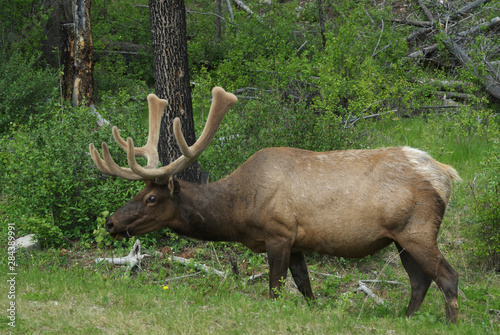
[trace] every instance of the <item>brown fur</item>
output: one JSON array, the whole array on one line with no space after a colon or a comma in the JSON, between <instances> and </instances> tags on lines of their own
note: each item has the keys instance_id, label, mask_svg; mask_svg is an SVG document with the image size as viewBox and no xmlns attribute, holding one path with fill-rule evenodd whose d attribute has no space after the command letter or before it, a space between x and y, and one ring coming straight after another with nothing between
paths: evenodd
<instances>
[{"instance_id":1,"label":"brown fur","mask_svg":"<svg viewBox=\"0 0 500 335\"><path fill-rule=\"evenodd\" d=\"M457 322L458 305L457 300L458 276L445 260L437 246L437 235L451 192L451 182L460 178L452 167L438 162L422 151L406 147L371 150L350 150L319 153L291 148L272 148L261 150L225 179L206 185L195 185L173 179L165 186L149 181L146 188L108 219L107 230L117 238L138 235L166 227L185 235L205 240L238 241L256 252L267 252L270 266L270 293L274 298L289 267L299 289L307 299L313 297L302 251L310 251L344 257L363 257L374 253L394 242L400 251L402 262L410 278L412 293L407 312L407 317L418 310L433 279L445 295L447 320Z\"/></svg>"}]
</instances>

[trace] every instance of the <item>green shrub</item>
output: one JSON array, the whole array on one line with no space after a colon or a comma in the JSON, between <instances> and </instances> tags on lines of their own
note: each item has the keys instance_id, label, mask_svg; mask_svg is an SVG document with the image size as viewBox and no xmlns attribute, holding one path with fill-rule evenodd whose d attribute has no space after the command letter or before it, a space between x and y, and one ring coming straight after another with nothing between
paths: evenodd
<instances>
[{"instance_id":1,"label":"green shrub","mask_svg":"<svg viewBox=\"0 0 500 335\"><path fill-rule=\"evenodd\" d=\"M473 193L472 211L475 217L474 224L471 228L474 238L474 248L479 256L486 257L492 264L500 269L500 146L499 137L496 137L497 142L495 147L484 162L484 169L481 173L477 175L476 184L472 185ZM500 135L497 131L497 136Z\"/></svg>"},{"instance_id":2,"label":"green shrub","mask_svg":"<svg viewBox=\"0 0 500 335\"><path fill-rule=\"evenodd\" d=\"M92 142L98 144L104 141L110 144L114 157L118 164L125 165L126 159L124 152L111 138L111 126L97 127L95 114L88 108L63 108L57 103L49 102L39 116L33 117L24 125L13 124L9 133L0 139L0 160L2 193L0 199L0 209L4 221L15 223L19 234L36 233L44 246L58 245L69 239L78 239L86 241L93 241L92 235L97 216L105 210L114 210L129 200L144 184L103 176L95 167L88 153L88 145ZM132 136L139 142L145 139L147 128L137 115L129 113L126 117L119 115L114 115L114 122L124 126L124 136ZM109 111L108 116L113 116Z\"/></svg>"},{"instance_id":3,"label":"green shrub","mask_svg":"<svg viewBox=\"0 0 500 335\"><path fill-rule=\"evenodd\" d=\"M37 66L37 60L39 55L35 54L29 57L23 56L20 52L16 52L7 59L0 60L0 93L0 133L4 132L8 127L9 123L13 122L18 123L23 123L27 121L30 115L38 113L42 105L49 98L54 96L58 90L58 79L55 70L48 68L44 69Z\"/></svg>"}]
</instances>

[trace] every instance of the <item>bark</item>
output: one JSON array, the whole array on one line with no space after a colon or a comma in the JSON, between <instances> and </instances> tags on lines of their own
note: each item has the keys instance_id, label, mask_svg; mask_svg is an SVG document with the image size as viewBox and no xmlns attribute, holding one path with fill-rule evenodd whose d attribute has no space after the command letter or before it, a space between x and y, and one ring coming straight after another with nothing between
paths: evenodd
<instances>
[{"instance_id":1,"label":"bark","mask_svg":"<svg viewBox=\"0 0 500 335\"><path fill-rule=\"evenodd\" d=\"M181 154L174 136L172 124L175 117L179 117L186 142L191 146L195 141L195 136L191 95L190 78L188 68L188 60L185 4L183 0L150 0L149 4L152 38L153 60L156 95L168 101L161 123L159 144L158 146L159 158L162 165L167 165L178 158ZM193 182L198 182L201 172L199 164L196 162L178 175L180 179Z\"/></svg>"},{"instance_id":2,"label":"bark","mask_svg":"<svg viewBox=\"0 0 500 335\"><path fill-rule=\"evenodd\" d=\"M216 0L216 8L217 12L216 23L216 39L219 43L221 42L222 32L221 23L222 9L222 5L221 1L223 0Z\"/></svg>"},{"instance_id":3,"label":"bark","mask_svg":"<svg viewBox=\"0 0 500 335\"><path fill-rule=\"evenodd\" d=\"M74 61L74 43L75 39L74 30L74 23L62 23L60 26L60 34L61 38L60 45L60 53L61 65L63 68L63 72L61 86L61 94L64 100L72 100L73 84L73 80L75 72Z\"/></svg>"},{"instance_id":4,"label":"bark","mask_svg":"<svg viewBox=\"0 0 500 335\"><path fill-rule=\"evenodd\" d=\"M74 53L75 57L75 76L73 82L73 106L81 105L83 101L88 106L93 105L93 49L90 16L91 4L91 0L75 0L74 17L75 23L74 27L75 31L75 49Z\"/></svg>"},{"instance_id":5,"label":"bark","mask_svg":"<svg viewBox=\"0 0 500 335\"><path fill-rule=\"evenodd\" d=\"M75 107L84 103L89 106L93 104L93 52L92 35L90 18L91 0L75 0L71 4L67 3L65 4L72 8L73 22L65 22L60 24L60 47L61 65L63 65L64 71L62 81L61 93L64 99L72 101Z\"/></svg>"}]
</instances>

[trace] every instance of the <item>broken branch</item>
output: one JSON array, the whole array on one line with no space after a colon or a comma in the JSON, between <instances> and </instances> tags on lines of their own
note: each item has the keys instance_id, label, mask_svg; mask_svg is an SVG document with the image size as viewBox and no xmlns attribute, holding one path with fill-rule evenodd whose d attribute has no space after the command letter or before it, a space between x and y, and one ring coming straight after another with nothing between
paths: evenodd
<instances>
[{"instance_id":1,"label":"broken branch","mask_svg":"<svg viewBox=\"0 0 500 335\"><path fill-rule=\"evenodd\" d=\"M190 259L187 259L182 257L174 256L170 256L170 259L173 261L183 264L183 265L192 266L197 269L201 270L207 273L212 273L217 275L223 277L225 276L225 272L220 271L209 267L203 264L194 262Z\"/></svg>"},{"instance_id":2,"label":"broken branch","mask_svg":"<svg viewBox=\"0 0 500 335\"><path fill-rule=\"evenodd\" d=\"M450 18L452 19L456 19L460 17L461 16L463 16L477 7L481 5L490 1L491 0L477 0L470 4L463 7L456 12L451 15Z\"/></svg>"},{"instance_id":3,"label":"broken branch","mask_svg":"<svg viewBox=\"0 0 500 335\"><path fill-rule=\"evenodd\" d=\"M140 252L141 252L140 241L137 239L127 257L113 258L96 258L94 262L99 263L105 261L112 264L117 265L128 265L127 270L129 271L137 265L140 267L140 263L143 258L150 255L146 254L141 255Z\"/></svg>"}]
</instances>

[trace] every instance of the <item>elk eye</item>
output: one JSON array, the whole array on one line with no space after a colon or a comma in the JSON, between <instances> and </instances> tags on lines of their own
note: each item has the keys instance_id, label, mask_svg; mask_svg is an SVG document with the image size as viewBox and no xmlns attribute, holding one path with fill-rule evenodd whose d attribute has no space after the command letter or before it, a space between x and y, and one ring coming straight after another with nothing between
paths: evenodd
<instances>
[{"instance_id":1,"label":"elk eye","mask_svg":"<svg viewBox=\"0 0 500 335\"><path fill-rule=\"evenodd\" d=\"M146 201L146 204L155 203L157 199L156 196L152 195L151 195L146 199L145 203Z\"/></svg>"}]
</instances>

